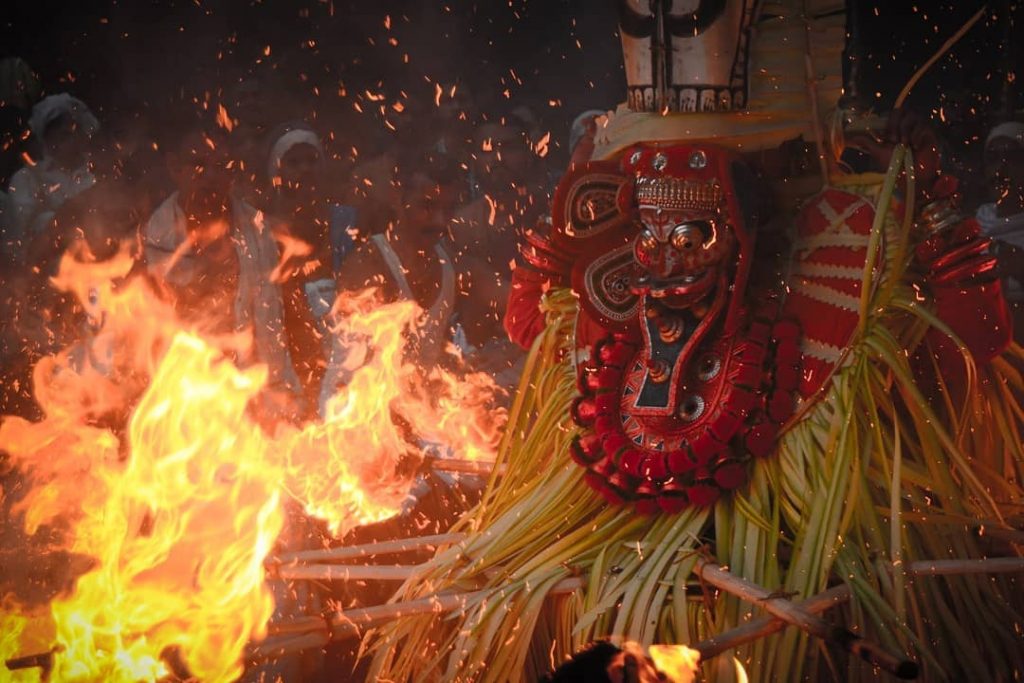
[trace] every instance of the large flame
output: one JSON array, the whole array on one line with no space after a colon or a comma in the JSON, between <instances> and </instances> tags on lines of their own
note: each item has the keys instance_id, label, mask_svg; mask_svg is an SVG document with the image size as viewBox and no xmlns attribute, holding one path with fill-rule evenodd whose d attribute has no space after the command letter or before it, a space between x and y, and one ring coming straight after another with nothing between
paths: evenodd
<instances>
[{"instance_id":1,"label":"large flame","mask_svg":"<svg viewBox=\"0 0 1024 683\"><path fill-rule=\"evenodd\" d=\"M350 382L329 402L326 420L301 426L281 423L270 429L256 418L268 373L261 365L240 369L234 359L246 357L249 346L238 338L207 338L185 328L140 278L124 279L133 264L124 252L106 264L84 263L67 255L54 285L78 295L93 324L85 339L35 368L36 395L47 417L38 423L12 417L0 423L0 444L31 486L17 508L30 535L46 524L63 530L62 549L89 559L92 568L77 579L72 591L51 601L47 619L30 618L9 599L0 608L0 661L23 654L51 650L54 680L109 681L157 680L181 666L203 681L231 681L241 673L245 644L263 636L274 607L262 567L284 525L283 500L292 497L339 535L354 526L394 516L408 493L422 445L437 440L467 459L491 455L502 423L489 405L494 385L481 376L460 378L439 369L425 375L405 358L405 341L420 312L412 302L380 306L370 291L347 297L338 304L347 311L338 332L366 348ZM37 680L38 670L21 674L17 680Z\"/></svg>"}]
</instances>

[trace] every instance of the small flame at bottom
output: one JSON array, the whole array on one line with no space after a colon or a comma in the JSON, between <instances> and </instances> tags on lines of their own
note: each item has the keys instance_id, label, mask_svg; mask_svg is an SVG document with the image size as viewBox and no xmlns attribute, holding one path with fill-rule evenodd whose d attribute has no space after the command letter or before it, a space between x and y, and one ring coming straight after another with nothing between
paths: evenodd
<instances>
[{"instance_id":1,"label":"small flame at bottom","mask_svg":"<svg viewBox=\"0 0 1024 683\"><path fill-rule=\"evenodd\" d=\"M699 669L700 653L683 645L651 645L648 649L648 654L659 671L667 676L672 683L692 683Z\"/></svg>"}]
</instances>

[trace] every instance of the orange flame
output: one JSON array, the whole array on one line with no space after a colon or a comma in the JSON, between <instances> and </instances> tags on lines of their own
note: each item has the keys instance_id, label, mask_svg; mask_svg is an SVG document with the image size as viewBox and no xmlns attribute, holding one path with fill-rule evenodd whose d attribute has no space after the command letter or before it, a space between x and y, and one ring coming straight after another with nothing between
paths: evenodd
<instances>
[{"instance_id":1,"label":"orange flame","mask_svg":"<svg viewBox=\"0 0 1024 683\"><path fill-rule=\"evenodd\" d=\"M275 232L273 237L280 247L280 254L278 263L269 276L270 281L277 283L284 282L291 274L288 268L294 268L295 264L290 262L294 259L300 259L310 255L313 251L313 246L304 241L291 236L284 232Z\"/></svg>"},{"instance_id":2,"label":"orange flame","mask_svg":"<svg viewBox=\"0 0 1024 683\"><path fill-rule=\"evenodd\" d=\"M0 441L32 486L20 505L30 531L57 520L66 528L65 549L92 559L91 569L79 577L72 592L51 602L47 619L32 619L9 600L0 609L0 658L53 651L53 680L152 681L169 675L175 660L203 681L229 681L240 676L245 645L264 636L273 607L263 565L284 525L283 501L291 496L340 535L357 525L394 516L408 493L415 464L427 442L439 441L463 457L491 457L503 423L503 414L488 409L494 386L483 375L462 379L439 369L424 374L405 355L406 338L421 314L413 302L379 305L372 290L338 298L338 333L366 347L349 383L329 401L325 420L300 426L279 423L270 435L255 417L268 374L263 365L240 369L231 359L246 355L247 345L235 337L205 338L184 327L141 279L125 279L132 265L127 250L108 263L81 263L67 254L54 284L79 296L93 323L85 340L36 366L36 393L46 417L35 423L11 416L0 423ZM125 433L103 427L105 416L130 413ZM38 680L38 671L16 680Z\"/></svg>"}]
</instances>

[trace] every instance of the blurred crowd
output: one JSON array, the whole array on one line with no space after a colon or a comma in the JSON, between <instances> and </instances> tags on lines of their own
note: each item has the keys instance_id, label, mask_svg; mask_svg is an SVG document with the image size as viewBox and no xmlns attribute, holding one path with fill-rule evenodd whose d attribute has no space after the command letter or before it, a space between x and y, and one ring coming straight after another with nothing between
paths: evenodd
<instances>
[{"instance_id":1,"label":"blurred crowd","mask_svg":"<svg viewBox=\"0 0 1024 683\"><path fill-rule=\"evenodd\" d=\"M0 122L5 127L0 202L0 314L5 322L0 339L0 413L36 416L30 371L37 359L73 343L84 322L79 304L50 286L64 253L99 262L127 249L135 260L135 274L150 279L155 295L172 302L184 322L209 333L252 331L251 362L268 365L273 411L297 420L314 418L353 366L342 343L327 331L337 292L376 287L386 300L412 299L426 316L414 350L422 367L449 360L453 350L472 368L490 373L502 387L513 387L523 352L507 340L501 325L519 231L545 219L554 185L574 149L583 158L599 110L583 111L568 130L546 130L530 107L510 99L480 103L466 83L430 84L392 100L368 90L353 101L348 117L294 104L280 83L247 75L201 97L180 97L161 111L121 118L110 128L86 103L66 91L48 94L27 63L12 57L0 62ZM1007 120L988 131L980 168L961 170L968 206L995 242L1020 330L1024 258L1024 124Z\"/></svg>"},{"instance_id":2,"label":"blurred crowd","mask_svg":"<svg viewBox=\"0 0 1024 683\"><path fill-rule=\"evenodd\" d=\"M65 253L85 261L103 261L127 250L135 261L133 275L148 278L155 295L170 301L186 324L212 334L251 330L252 354L239 362L268 365L271 403L278 416L299 420L314 418L353 366L343 342L329 333L330 313L338 292L377 287L384 301L413 299L425 313L414 351L422 368L458 357L469 369L487 372L504 388L515 385L523 352L505 338L502 321L519 228L543 220L558 173L551 159L578 142L596 111L576 122L574 138L543 130L531 109L507 100L494 107L478 106L467 86L457 83L379 106L371 125L317 120L317 113L286 106L271 85L249 78L201 98L191 98L146 121L141 117L110 130L87 103L66 92L45 94L26 63L9 58L0 66L5 82L4 125L17 131L4 159L20 149L0 192L1 315L6 322L0 342L1 413L37 416L30 373L37 359L72 344L85 323L80 305L50 285Z\"/></svg>"}]
</instances>

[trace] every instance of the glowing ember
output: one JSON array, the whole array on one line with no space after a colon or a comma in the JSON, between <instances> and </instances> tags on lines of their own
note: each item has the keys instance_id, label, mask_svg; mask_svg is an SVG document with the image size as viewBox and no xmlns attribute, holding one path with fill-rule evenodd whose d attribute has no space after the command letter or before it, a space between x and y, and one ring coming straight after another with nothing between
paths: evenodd
<instances>
[{"instance_id":1,"label":"glowing ember","mask_svg":"<svg viewBox=\"0 0 1024 683\"><path fill-rule=\"evenodd\" d=\"M549 152L550 132L546 132L537 143L534 148L535 153L542 158L546 156Z\"/></svg>"},{"instance_id":2,"label":"glowing ember","mask_svg":"<svg viewBox=\"0 0 1024 683\"><path fill-rule=\"evenodd\" d=\"M47 417L36 424L13 416L0 424L0 442L32 486L19 505L30 534L41 525L57 522L67 529L62 548L93 562L70 594L52 601L48 619L28 619L9 600L0 611L0 658L52 651L54 680L127 681L160 679L181 664L204 682L237 679L246 643L264 636L274 605L262 567L284 524L282 501L293 497L338 533L394 515L409 491L423 442L438 441L465 458L491 456L503 418L488 409L494 386L481 375L462 379L437 369L425 377L404 356L407 335L420 313L412 302L379 305L372 291L341 298L336 309L345 312L337 332L366 348L351 380L329 403L325 421L303 425L276 424L272 434L256 419L267 372L262 365L239 370L231 358L247 354L243 338L204 338L182 326L141 280L120 281L129 271L132 261L125 254L105 264L83 264L66 255L55 285L78 295L95 325L84 342L38 364L35 375L37 396ZM126 434L102 426L109 416L130 413ZM38 669L16 680L38 680Z\"/></svg>"},{"instance_id":3,"label":"glowing ember","mask_svg":"<svg viewBox=\"0 0 1024 683\"><path fill-rule=\"evenodd\" d=\"M234 128L234 123L225 107L219 104L216 119L217 125L229 132Z\"/></svg>"}]
</instances>

